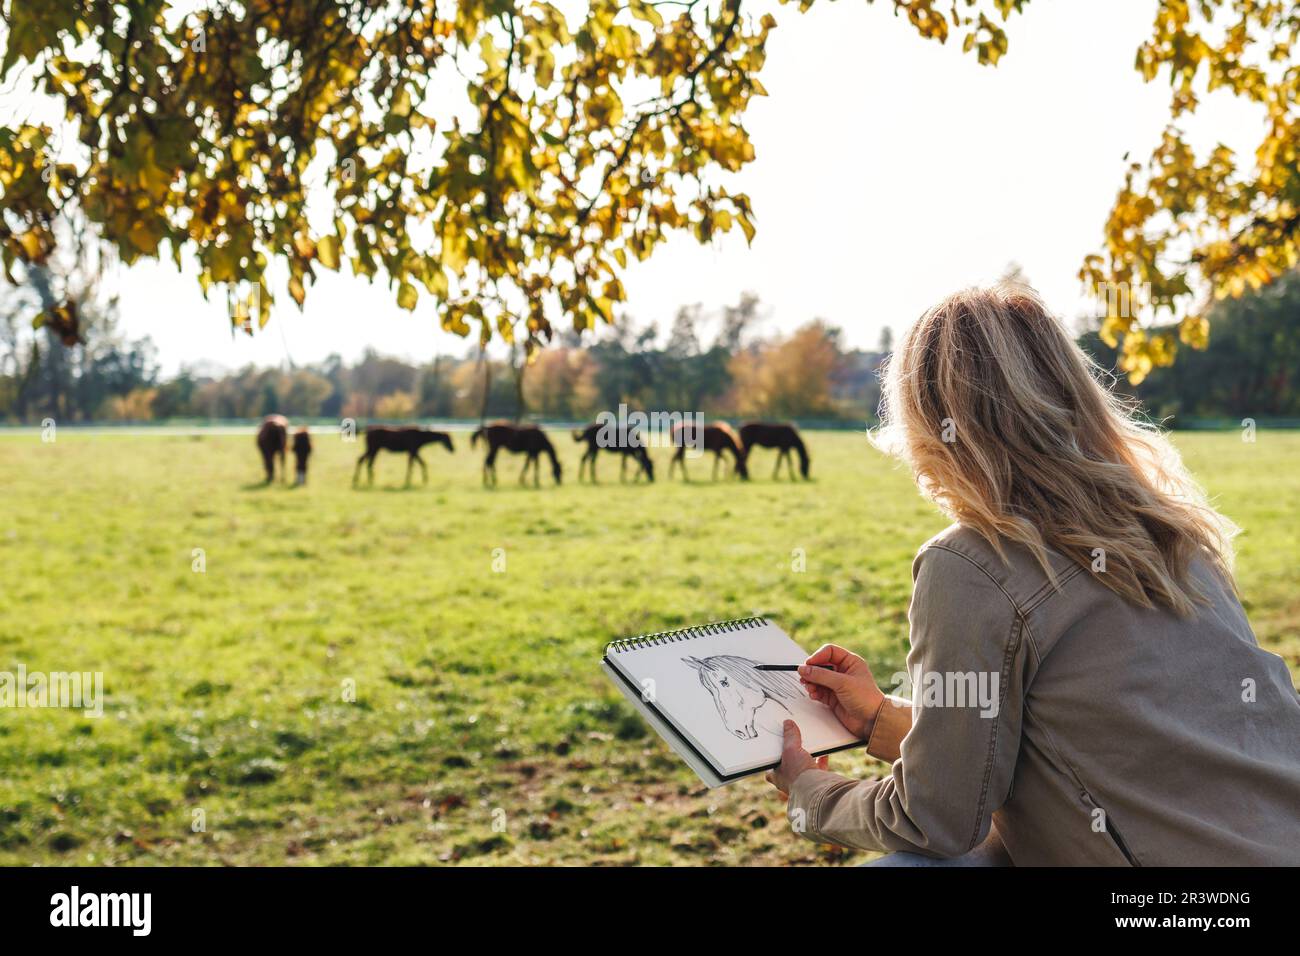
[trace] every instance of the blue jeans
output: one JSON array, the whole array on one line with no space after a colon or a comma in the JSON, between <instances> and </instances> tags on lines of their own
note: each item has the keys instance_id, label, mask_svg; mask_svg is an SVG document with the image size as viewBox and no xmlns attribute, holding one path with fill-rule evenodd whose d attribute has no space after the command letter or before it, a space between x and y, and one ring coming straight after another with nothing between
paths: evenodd
<instances>
[{"instance_id":1,"label":"blue jeans","mask_svg":"<svg viewBox=\"0 0 1300 956\"><path fill-rule=\"evenodd\" d=\"M1012 866L1011 860L995 829L990 831L989 836L977 847L960 856L952 858L935 858L916 853L903 851L891 853L877 860L862 865L872 867L971 867Z\"/></svg>"}]
</instances>

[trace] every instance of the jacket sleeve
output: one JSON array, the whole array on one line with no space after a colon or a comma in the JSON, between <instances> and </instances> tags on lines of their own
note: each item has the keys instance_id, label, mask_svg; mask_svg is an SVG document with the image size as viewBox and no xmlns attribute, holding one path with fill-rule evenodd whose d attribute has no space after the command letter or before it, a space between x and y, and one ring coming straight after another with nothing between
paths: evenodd
<instances>
[{"instance_id":1,"label":"jacket sleeve","mask_svg":"<svg viewBox=\"0 0 1300 956\"><path fill-rule=\"evenodd\" d=\"M887 778L857 781L823 770L806 770L792 785L787 813L794 829L812 841L873 850L910 851L937 857L954 857L975 848L988 835L993 813L1008 797L1019 749L1023 698L1023 637L1021 618L1010 598L984 570L964 556L939 546L928 547L918 555L913 567L914 587L910 611L911 650L906 663L912 686L913 723Z\"/></svg>"}]
</instances>

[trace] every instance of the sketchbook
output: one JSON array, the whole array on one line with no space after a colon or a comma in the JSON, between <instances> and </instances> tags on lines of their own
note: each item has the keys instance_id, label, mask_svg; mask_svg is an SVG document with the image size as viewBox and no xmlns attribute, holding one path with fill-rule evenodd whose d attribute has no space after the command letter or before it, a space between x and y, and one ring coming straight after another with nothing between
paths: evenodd
<instances>
[{"instance_id":1,"label":"sketchbook","mask_svg":"<svg viewBox=\"0 0 1300 956\"><path fill-rule=\"evenodd\" d=\"M825 706L808 698L795 671L760 671L757 664L801 664L808 655L779 626L760 617L680 629L617 641L607 645L601 667L647 722L710 788L777 766L783 743L783 722L790 718L799 725L805 749L817 756L866 743L848 732Z\"/></svg>"}]
</instances>

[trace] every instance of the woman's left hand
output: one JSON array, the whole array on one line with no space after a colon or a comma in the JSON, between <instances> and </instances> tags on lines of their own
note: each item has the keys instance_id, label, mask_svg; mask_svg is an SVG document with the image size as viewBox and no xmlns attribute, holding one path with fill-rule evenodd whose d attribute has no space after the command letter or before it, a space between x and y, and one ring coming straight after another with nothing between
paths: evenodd
<instances>
[{"instance_id":1,"label":"woman's left hand","mask_svg":"<svg viewBox=\"0 0 1300 956\"><path fill-rule=\"evenodd\" d=\"M828 763L827 755L815 759L803 748L800 731L794 721L786 720L783 725L784 741L781 762L775 769L767 773L765 779L776 788L782 800L788 801L788 794L796 779L805 771L811 769L827 769Z\"/></svg>"}]
</instances>

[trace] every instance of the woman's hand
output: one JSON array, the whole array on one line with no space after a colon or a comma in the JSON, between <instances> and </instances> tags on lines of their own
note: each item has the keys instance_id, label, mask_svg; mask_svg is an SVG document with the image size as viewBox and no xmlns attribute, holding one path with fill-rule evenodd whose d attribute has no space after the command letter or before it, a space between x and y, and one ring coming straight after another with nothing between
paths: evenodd
<instances>
[{"instance_id":1,"label":"woman's hand","mask_svg":"<svg viewBox=\"0 0 1300 956\"><path fill-rule=\"evenodd\" d=\"M884 693L877 687L869 667L862 658L837 645L827 643L811 655L799 669L800 679L812 699L826 704L849 732L864 739L870 736L872 725L885 699ZM835 670L828 670L815 665L830 664Z\"/></svg>"},{"instance_id":2,"label":"woman's hand","mask_svg":"<svg viewBox=\"0 0 1300 956\"><path fill-rule=\"evenodd\" d=\"M767 773L765 779L776 788L782 800L788 801L791 787L800 774L809 769L828 769L828 756L814 758L803 748L800 731L794 721L786 720L783 725L784 739L781 763L775 769Z\"/></svg>"}]
</instances>

